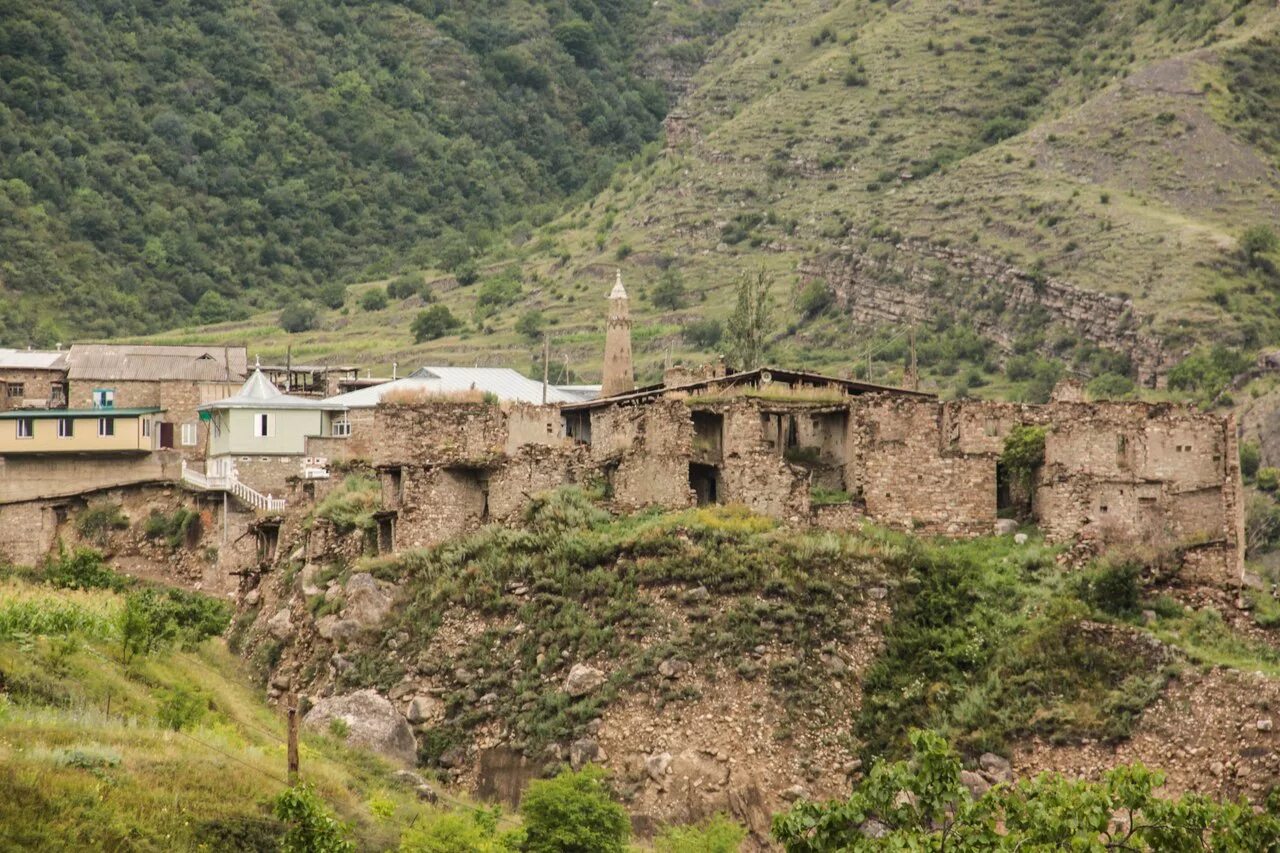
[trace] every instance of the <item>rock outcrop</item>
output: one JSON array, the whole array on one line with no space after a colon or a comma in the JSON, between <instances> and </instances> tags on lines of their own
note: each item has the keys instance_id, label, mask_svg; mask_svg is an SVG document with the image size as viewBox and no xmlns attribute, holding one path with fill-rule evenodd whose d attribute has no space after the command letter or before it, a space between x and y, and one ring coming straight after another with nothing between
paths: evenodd
<instances>
[{"instance_id":1,"label":"rock outcrop","mask_svg":"<svg viewBox=\"0 0 1280 853\"><path fill-rule=\"evenodd\" d=\"M333 720L341 720L347 728L345 739L349 745L364 747L405 763L412 763L416 755L416 744L411 727L387 699L374 690L368 689L348 694L319 699L304 717L303 722L307 727L323 731L330 730Z\"/></svg>"}]
</instances>

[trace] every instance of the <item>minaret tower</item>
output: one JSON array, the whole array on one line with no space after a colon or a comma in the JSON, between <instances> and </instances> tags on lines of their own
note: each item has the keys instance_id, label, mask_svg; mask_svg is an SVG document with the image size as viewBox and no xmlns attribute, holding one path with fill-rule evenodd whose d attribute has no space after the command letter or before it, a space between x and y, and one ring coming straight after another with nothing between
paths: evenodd
<instances>
[{"instance_id":1,"label":"minaret tower","mask_svg":"<svg viewBox=\"0 0 1280 853\"><path fill-rule=\"evenodd\" d=\"M629 300L622 283L620 269L617 273L615 284L609 296L609 312L607 322L601 396L606 397L631 391L635 388L632 360L631 337L631 323L629 315Z\"/></svg>"}]
</instances>

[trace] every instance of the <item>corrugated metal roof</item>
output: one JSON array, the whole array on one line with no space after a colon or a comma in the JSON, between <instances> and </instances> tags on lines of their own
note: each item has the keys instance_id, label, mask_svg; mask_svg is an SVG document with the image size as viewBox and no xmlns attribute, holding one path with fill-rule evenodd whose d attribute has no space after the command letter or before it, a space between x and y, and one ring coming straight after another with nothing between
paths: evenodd
<instances>
[{"instance_id":1,"label":"corrugated metal roof","mask_svg":"<svg viewBox=\"0 0 1280 853\"><path fill-rule=\"evenodd\" d=\"M260 368L255 370L236 395L199 406L197 411L207 411L227 409L275 409L344 410L345 406L325 400L319 400L284 394L264 376Z\"/></svg>"},{"instance_id":2,"label":"corrugated metal roof","mask_svg":"<svg viewBox=\"0 0 1280 853\"><path fill-rule=\"evenodd\" d=\"M504 401L519 401L537 404L542 403L542 384L508 368L463 368L430 366L421 368L406 377L376 385L354 390L328 398L325 402L340 404L352 408L369 408L377 405L388 392L401 390L418 391L428 394L448 394L474 390L483 393L491 393ZM560 389L556 386L547 386L547 403L579 402L585 398L581 394Z\"/></svg>"},{"instance_id":3,"label":"corrugated metal roof","mask_svg":"<svg viewBox=\"0 0 1280 853\"><path fill-rule=\"evenodd\" d=\"M19 350L8 348L0 348L0 369L43 369L56 370L65 369L67 351L23 350Z\"/></svg>"},{"instance_id":4,"label":"corrugated metal roof","mask_svg":"<svg viewBox=\"0 0 1280 853\"><path fill-rule=\"evenodd\" d=\"M67 354L68 376L69 380L136 381L182 380L195 381L218 381L239 380L247 374L247 352L244 346L170 346L148 345L72 344Z\"/></svg>"},{"instance_id":5,"label":"corrugated metal roof","mask_svg":"<svg viewBox=\"0 0 1280 853\"><path fill-rule=\"evenodd\" d=\"M531 379L510 368L476 368L436 366L421 367L410 377L433 378L440 380L440 390L446 393L476 390L495 394L499 399L535 403L542 403L542 383ZM579 398L559 390L554 386L548 386L546 399L547 403L562 403L577 402Z\"/></svg>"}]
</instances>

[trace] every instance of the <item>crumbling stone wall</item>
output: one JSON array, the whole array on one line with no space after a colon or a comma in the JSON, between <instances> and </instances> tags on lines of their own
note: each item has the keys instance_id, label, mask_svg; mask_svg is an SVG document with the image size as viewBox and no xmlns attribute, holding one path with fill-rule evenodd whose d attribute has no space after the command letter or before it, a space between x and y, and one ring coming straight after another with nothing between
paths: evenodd
<instances>
[{"instance_id":1,"label":"crumbling stone wall","mask_svg":"<svg viewBox=\"0 0 1280 853\"><path fill-rule=\"evenodd\" d=\"M720 468L724 503L740 503L757 512L781 518L808 516L810 505L810 472L805 468L788 463L785 458L788 422L796 414L788 408L767 405L756 399L744 398L719 406L724 418L724 457ZM781 433L777 426L781 422L783 426Z\"/></svg>"},{"instance_id":2,"label":"crumbling stone wall","mask_svg":"<svg viewBox=\"0 0 1280 853\"><path fill-rule=\"evenodd\" d=\"M402 462L479 463L494 459L502 454L508 442L507 414L500 406L477 403L430 402L416 405L380 405L374 408L374 420L370 461L376 465Z\"/></svg>"},{"instance_id":3,"label":"crumbling stone wall","mask_svg":"<svg viewBox=\"0 0 1280 853\"><path fill-rule=\"evenodd\" d=\"M377 428L374 407L348 410L344 415L351 425L351 434L345 437L325 436L306 436L306 455L340 464L359 460L372 461L379 453L385 441L385 435Z\"/></svg>"},{"instance_id":4,"label":"crumbling stone wall","mask_svg":"<svg viewBox=\"0 0 1280 853\"><path fill-rule=\"evenodd\" d=\"M693 442L692 420L688 409L683 402L675 400L659 400L643 405L616 405L591 411L592 444L590 450L592 463L604 472L614 502L619 508L630 509L651 506L682 508L692 505L693 497L689 484L689 464Z\"/></svg>"},{"instance_id":5,"label":"crumbling stone wall","mask_svg":"<svg viewBox=\"0 0 1280 853\"><path fill-rule=\"evenodd\" d=\"M952 439L951 428L944 434L944 404L930 400L883 396L860 401L851 414L863 436L863 499L869 518L901 529L960 536L992 533L996 516L996 464L992 454L965 454Z\"/></svg>"}]
</instances>

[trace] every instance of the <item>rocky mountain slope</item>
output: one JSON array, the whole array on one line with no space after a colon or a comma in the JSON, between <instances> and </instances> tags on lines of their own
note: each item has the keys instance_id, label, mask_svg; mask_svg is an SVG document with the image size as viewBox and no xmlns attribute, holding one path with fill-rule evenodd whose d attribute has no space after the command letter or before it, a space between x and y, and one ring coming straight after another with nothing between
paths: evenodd
<instances>
[{"instance_id":1,"label":"rocky mountain slope","mask_svg":"<svg viewBox=\"0 0 1280 853\"><path fill-rule=\"evenodd\" d=\"M598 371L604 294L619 267L632 293L640 376L652 380L668 359L702 360L718 351L736 280L762 268L774 283L773 360L842 372L857 370L891 382L901 377L908 327L915 325L922 369L934 388L1035 399L1062 367L1086 378L1106 377L1110 393L1159 380L1193 348L1210 341L1248 353L1276 342L1277 261L1240 243L1246 230L1274 226L1280 207L1277 10L1269 3L1068 2L816 2L752 7L715 46L665 120L665 145L621 167L599 194L552 221L494 246L482 259L474 286L435 257L412 276L463 323L438 339L415 343L408 326L423 303L418 295L366 310L359 290L314 330L288 335L275 326L275 315L166 337L241 340L274 355L290 345L316 359L355 353L388 367L390 362L525 363L538 358L540 327L552 333L557 361L589 379Z\"/></svg>"},{"instance_id":2,"label":"rocky mountain slope","mask_svg":"<svg viewBox=\"0 0 1280 853\"><path fill-rule=\"evenodd\" d=\"M438 548L383 558L360 557L368 534L317 516L280 534L292 556L242 594L232 641L248 655L273 694L296 688L318 722L368 705L371 718L400 721L380 747L415 759L444 778L489 798L513 798L525 781L560 765L602 764L640 828L727 811L765 840L769 817L793 798L837 796L878 758L901 755L911 726L941 729L962 750L974 787L1052 767L1087 776L1134 758L1168 769L1171 788L1261 799L1276 783L1270 697L1280 678L1277 604L1268 594L1198 587L1180 582L1173 555L1131 554L1072 570L1037 540L1009 537L962 543L931 543L870 529L848 534L795 530L730 509L613 518L574 492L542 496L518 529L489 528Z\"/></svg>"}]
</instances>

